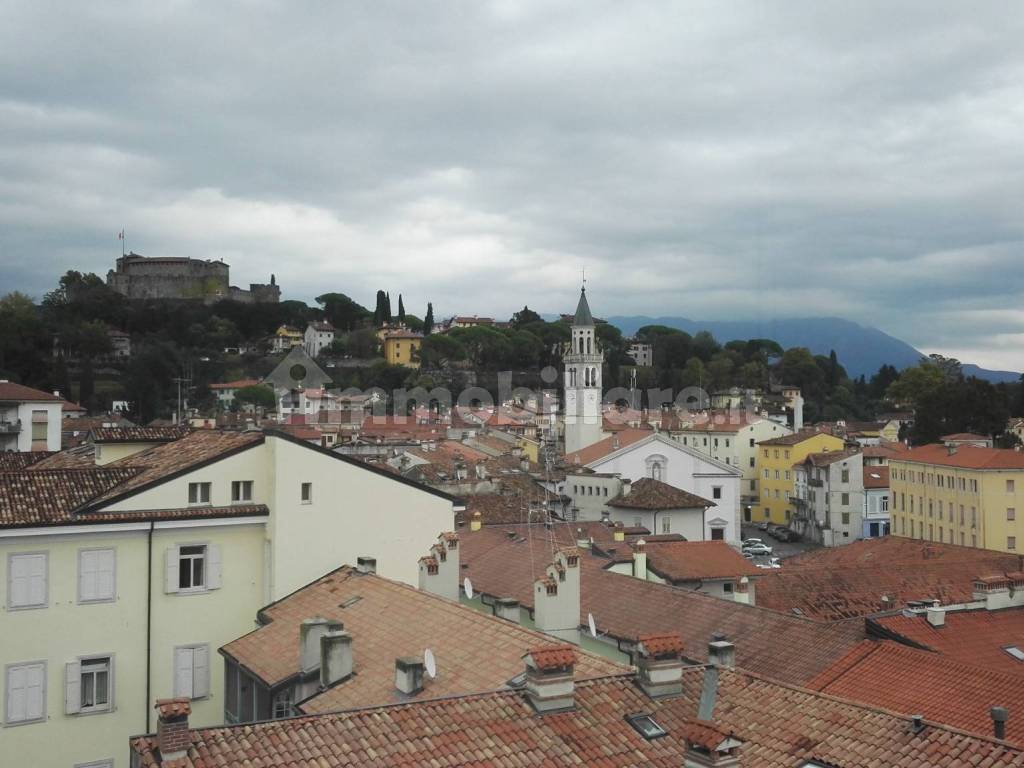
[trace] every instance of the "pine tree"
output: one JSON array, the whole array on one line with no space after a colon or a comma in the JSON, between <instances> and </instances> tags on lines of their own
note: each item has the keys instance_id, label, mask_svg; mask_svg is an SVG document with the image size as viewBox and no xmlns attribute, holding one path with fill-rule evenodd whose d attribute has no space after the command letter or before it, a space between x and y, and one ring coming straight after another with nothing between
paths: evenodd
<instances>
[{"instance_id":1,"label":"pine tree","mask_svg":"<svg viewBox=\"0 0 1024 768\"><path fill-rule=\"evenodd\" d=\"M398 319L401 324L404 324L406 315L402 296L403 295L399 294L398 303Z\"/></svg>"},{"instance_id":2,"label":"pine tree","mask_svg":"<svg viewBox=\"0 0 1024 768\"><path fill-rule=\"evenodd\" d=\"M423 330L424 336L430 335L433 329L434 323L434 317L432 303L428 301L428 305L424 321L424 326Z\"/></svg>"}]
</instances>

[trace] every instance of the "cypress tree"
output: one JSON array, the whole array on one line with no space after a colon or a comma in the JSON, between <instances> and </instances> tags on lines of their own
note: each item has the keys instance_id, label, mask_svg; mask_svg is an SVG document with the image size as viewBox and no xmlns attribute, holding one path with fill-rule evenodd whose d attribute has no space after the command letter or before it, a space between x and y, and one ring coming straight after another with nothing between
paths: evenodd
<instances>
[{"instance_id":1,"label":"cypress tree","mask_svg":"<svg viewBox=\"0 0 1024 768\"><path fill-rule=\"evenodd\" d=\"M403 295L399 294L398 303L398 318L399 322L404 324L406 315L402 296Z\"/></svg>"},{"instance_id":2,"label":"cypress tree","mask_svg":"<svg viewBox=\"0 0 1024 768\"><path fill-rule=\"evenodd\" d=\"M428 301L428 305L424 321L424 325L423 332L425 336L430 335L434 325L434 317L432 303ZM1021 379L1024 379L1023 375Z\"/></svg>"}]
</instances>

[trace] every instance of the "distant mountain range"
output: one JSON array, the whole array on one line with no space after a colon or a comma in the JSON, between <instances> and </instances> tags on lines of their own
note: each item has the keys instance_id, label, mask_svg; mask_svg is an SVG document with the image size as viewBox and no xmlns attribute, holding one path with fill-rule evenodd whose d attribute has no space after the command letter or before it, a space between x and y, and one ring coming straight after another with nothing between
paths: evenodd
<instances>
[{"instance_id":1,"label":"distant mountain range","mask_svg":"<svg viewBox=\"0 0 1024 768\"><path fill-rule=\"evenodd\" d=\"M736 339L765 338L774 340L785 348L798 346L807 347L812 353L826 355L834 349L840 362L851 377L865 376L869 378L885 363L900 369L914 365L925 355L910 345L879 330L837 317L816 317L752 321L703 321L677 317L615 316L606 318L608 322L618 327L624 335L632 335L641 327L648 325L662 325L693 333L706 329L721 343ZM1019 372L988 370L964 362L963 373L995 382L1017 381Z\"/></svg>"}]
</instances>

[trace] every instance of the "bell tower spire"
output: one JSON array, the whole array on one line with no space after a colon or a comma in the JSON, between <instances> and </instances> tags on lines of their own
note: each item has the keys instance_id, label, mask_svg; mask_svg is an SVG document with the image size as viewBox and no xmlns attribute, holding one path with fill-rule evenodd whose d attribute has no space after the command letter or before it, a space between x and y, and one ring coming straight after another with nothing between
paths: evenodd
<instances>
[{"instance_id":1,"label":"bell tower spire","mask_svg":"<svg viewBox=\"0 0 1024 768\"><path fill-rule=\"evenodd\" d=\"M567 454L573 453L602 439L602 416L601 412L603 352L598 347L596 337L596 326L586 296L585 277L571 328L571 337L564 356L565 450Z\"/></svg>"}]
</instances>

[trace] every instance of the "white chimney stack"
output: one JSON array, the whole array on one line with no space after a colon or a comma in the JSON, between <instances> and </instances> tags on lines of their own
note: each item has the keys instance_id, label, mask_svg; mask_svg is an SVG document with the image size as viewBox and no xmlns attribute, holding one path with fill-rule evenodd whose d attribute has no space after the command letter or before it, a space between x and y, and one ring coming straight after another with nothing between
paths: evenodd
<instances>
[{"instance_id":1,"label":"white chimney stack","mask_svg":"<svg viewBox=\"0 0 1024 768\"><path fill-rule=\"evenodd\" d=\"M682 655L684 648L680 635L666 634L640 636L636 644L637 660L637 683L652 700L682 693L682 672L683 666Z\"/></svg>"},{"instance_id":2,"label":"white chimney stack","mask_svg":"<svg viewBox=\"0 0 1024 768\"><path fill-rule=\"evenodd\" d=\"M327 688L347 678L352 674L354 664L352 646L352 636L347 632L341 630L328 632L320 638L321 659L320 668L320 679L321 687Z\"/></svg>"},{"instance_id":3,"label":"white chimney stack","mask_svg":"<svg viewBox=\"0 0 1024 768\"><path fill-rule=\"evenodd\" d=\"M642 539L640 539L633 544L633 576L645 580L647 579L647 565L646 542Z\"/></svg>"},{"instance_id":4,"label":"white chimney stack","mask_svg":"<svg viewBox=\"0 0 1024 768\"><path fill-rule=\"evenodd\" d=\"M574 667L576 660L576 651L572 645L554 645L535 648L522 657L526 663L526 698L536 711L542 714L550 712L565 711L574 707Z\"/></svg>"},{"instance_id":5,"label":"white chimney stack","mask_svg":"<svg viewBox=\"0 0 1024 768\"><path fill-rule=\"evenodd\" d=\"M431 547L430 554L419 560L419 589L453 601L458 601L460 594L459 576L460 572L459 549L459 539L457 534L449 532L440 534L438 542Z\"/></svg>"},{"instance_id":6,"label":"white chimney stack","mask_svg":"<svg viewBox=\"0 0 1024 768\"><path fill-rule=\"evenodd\" d=\"M321 663L320 640L327 632L343 630L343 623L317 616L303 621L300 626L300 673L309 673L318 669Z\"/></svg>"},{"instance_id":7,"label":"white chimney stack","mask_svg":"<svg viewBox=\"0 0 1024 768\"><path fill-rule=\"evenodd\" d=\"M575 644L580 643L580 567L578 550L574 548L556 551L554 562L547 567L545 577L536 581L534 585L534 616L536 629Z\"/></svg>"},{"instance_id":8,"label":"white chimney stack","mask_svg":"<svg viewBox=\"0 0 1024 768\"><path fill-rule=\"evenodd\" d=\"M424 669L424 661L418 657L398 657L395 662L395 687L404 694L412 695L417 693L423 689Z\"/></svg>"},{"instance_id":9,"label":"white chimney stack","mask_svg":"<svg viewBox=\"0 0 1024 768\"><path fill-rule=\"evenodd\" d=\"M945 609L938 606L932 606L927 608L927 621L932 627L941 628L945 626Z\"/></svg>"},{"instance_id":10,"label":"white chimney stack","mask_svg":"<svg viewBox=\"0 0 1024 768\"><path fill-rule=\"evenodd\" d=\"M505 597L495 600L494 607L494 615L499 618L518 624L520 623L520 602L514 598Z\"/></svg>"}]
</instances>

